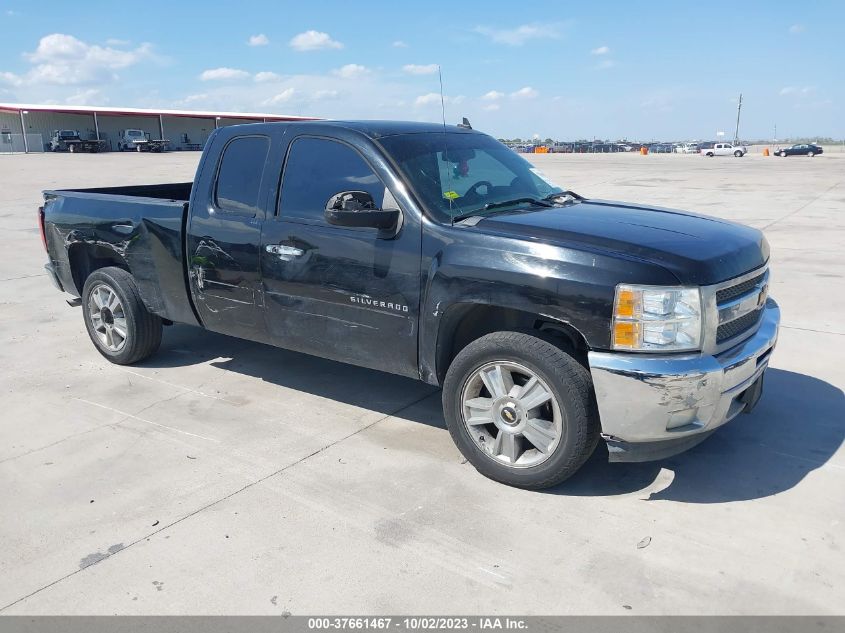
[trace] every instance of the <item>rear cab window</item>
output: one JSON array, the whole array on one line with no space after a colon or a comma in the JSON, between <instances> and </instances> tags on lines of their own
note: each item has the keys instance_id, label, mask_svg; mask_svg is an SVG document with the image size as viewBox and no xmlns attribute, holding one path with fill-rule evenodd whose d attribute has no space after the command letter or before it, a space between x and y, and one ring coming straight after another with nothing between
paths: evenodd
<instances>
[{"instance_id":1,"label":"rear cab window","mask_svg":"<svg viewBox=\"0 0 845 633\"><path fill-rule=\"evenodd\" d=\"M215 183L214 204L221 211L234 214L254 216L262 212L259 201L262 177L270 147L270 139L265 136L245 136L235 138L228 142L222 154Z\"/></svg>"}]
</instances>

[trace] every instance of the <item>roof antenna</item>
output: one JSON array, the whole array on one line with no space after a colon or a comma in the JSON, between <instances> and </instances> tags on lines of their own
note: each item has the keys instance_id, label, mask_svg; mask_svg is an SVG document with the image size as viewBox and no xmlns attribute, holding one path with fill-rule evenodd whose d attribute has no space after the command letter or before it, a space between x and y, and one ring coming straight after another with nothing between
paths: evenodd
<instances>
[{"instance_id":1,"label":"roof antenna","mask_svg":"<svg viewBox=\"0 0 845 633\"><path fill-rule=\"evenodd\" d=\"M444 141L443 160L447 162L447 179L448 187L447 194L452 194L451 175L451 170L448 166L448 139L445 114L445 102L443 90L442 74L440 65L438 63L438 74L440 90L441 108ZM445 195L449 202L449 213L451 226L454 226L454 218L452 206L453 200L451 195Z\"/></svg>"}]
</instances>

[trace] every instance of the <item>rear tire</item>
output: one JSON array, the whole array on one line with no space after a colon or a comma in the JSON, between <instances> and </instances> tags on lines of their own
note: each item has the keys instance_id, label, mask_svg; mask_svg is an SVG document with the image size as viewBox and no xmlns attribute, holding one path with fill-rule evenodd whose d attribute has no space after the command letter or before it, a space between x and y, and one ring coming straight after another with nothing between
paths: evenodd
<instances>
[{"instance_id":1,"label":"rear tire","mask_svg":"<svg viewBox=\"0 0 845 633\"><path fill-rule=\"evenodd\" d=\"M480 473L496 481L521 488L540 489L557 485L575 473L591 455L598 442L600 429L588 370L566 352L552 342L529 333L506 331L489 334L471 343L458 354L450 366L443 385L443 408L449 431L459 450Z\"/></svg>"},{"instance_id":2,"label":"rear tire","mask_svg":"<svg viewBox=\"0 0 845 633\"><path fill-rule=\"evenodd\" d=\"M815 153L811 151L809 152L808 152L807 156L812 158L813 157L815 156Z\"/></svg>"},{"instance_id":3,"label":"rear tire","mask_svg":"<svg viewBox=\"0 0 845 633\"><path fill-rule=\"evenodd\" d=\"M713 157L714 155L714 153L712 152L707 152L706 155L708 157Z\"/></svg>"},{"instance_id":4,"label":"rear tire","mask_svg":"<svg viewBox=\"0 0 845 633\"><path fill-rule=\"evenodd\" d=\"M112 363L123 365L135 363L147 358L157 351L162 337L162 319L149 312L141 299L136 283L129 272L117 267L107 267L94 271L85 282L82 295L83 314L87 331L97 350Z\"/></svg>"}]
</instances>

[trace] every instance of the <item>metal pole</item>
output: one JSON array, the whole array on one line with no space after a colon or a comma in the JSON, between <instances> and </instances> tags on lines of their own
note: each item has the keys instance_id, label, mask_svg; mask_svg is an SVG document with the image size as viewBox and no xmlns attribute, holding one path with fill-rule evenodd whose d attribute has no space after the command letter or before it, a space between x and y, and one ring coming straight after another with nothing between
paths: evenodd
<instances>
[{"instance_id":1,"label":"metal pole","mask_svg":"<svg viewBox=\"0 0 845 633\"><path fill-rule=\"evenodd\" d=\"M164 140L163 118L161 114L160 113L159 117L160 133L160 140Z\"/></svg>"},{"instance_id":2,"label":"metal pole","mask_svg":"<svg viewBox=\"0 0 845 633\"><path fill-rule=\"evenodd\" d=\"M95 128L96 140L100 142L100 133L98 124L98 120L97 113L93 111L93 116Z\"/></svg>"},{"instance_id":3,"label":"metal pole","mask_svg":"<svg viewBox=\"0 0 845 633\"><path fill-rule=\"evenodd\" d=\"M215 117L214 120L215 125L215 129L218 129L218 122L220 118L221 117Z\"/></svg>"},{"instance_id":4,"label":"metal pole","mask_svg":"<svg viewBox=\"0 0 845 633\"><path fill-rule=\"evenodd\" d=\"M735 134L734 140L738 142L738 132L740 119L740 115L742 104L742 95L740 92L739 98L737 116Z\"/></svg>"},{"instance_id":5,"label":"metal pole","mask_svg":"<svg viewBox=\"0 0 845 633\"><path fill-rule=\"evenodd\" d=\"M29 153L28 143L24 118L24 110L20 110L20 116L21 126L24 144L25 153Z\"/></svg>"}]
</instances>

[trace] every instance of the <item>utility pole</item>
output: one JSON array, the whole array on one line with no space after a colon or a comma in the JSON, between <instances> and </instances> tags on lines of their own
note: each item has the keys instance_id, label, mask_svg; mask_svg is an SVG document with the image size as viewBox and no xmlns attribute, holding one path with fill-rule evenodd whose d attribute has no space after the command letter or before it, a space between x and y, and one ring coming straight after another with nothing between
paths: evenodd
<instances>
[{"instance_id":1,"label":"utility pole","mask_svg":"<svg viewBox=\"0 0 845 633\"><path fill-rule=\"evenodd\" d=\"M738 142L738 133L740 120L740 116L742 104L742 95L740 92L739 98L736 125L734 142Z\"/></svg>"}]
</instances>

